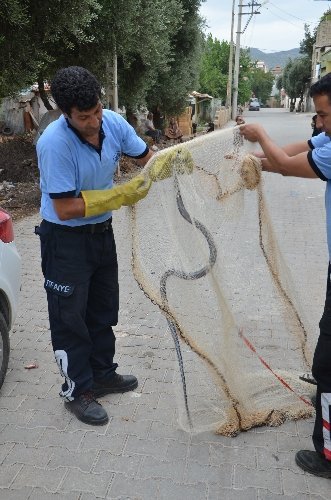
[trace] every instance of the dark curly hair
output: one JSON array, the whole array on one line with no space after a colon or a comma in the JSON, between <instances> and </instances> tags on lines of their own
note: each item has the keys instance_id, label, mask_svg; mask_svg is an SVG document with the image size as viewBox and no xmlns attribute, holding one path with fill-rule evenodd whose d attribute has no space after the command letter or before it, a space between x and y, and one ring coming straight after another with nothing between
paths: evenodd
<instances>
[{"instance_id":1,"label":"dark curly hair","mask_svg":"<svg viewBox=\"0 0 331 500\"><path fill-rule=\"evenodd\" d=\"M59 109L70 116L72 107L77 107L79 111L84 111L96 106L101 96L101 87L95 76L85 68L77 66L71 66L57 71L51 84L51 93Z\"/></svg>"},{"instance_id":2,"label":"dark curly hair","mask_svg":"<svg viewBox=\"0 0 331 500\"><path fill-rule=\"evenodd\" d=\"M319 80L312 85L310 89L310 96L313 97L316 95L327 95L330 102L331 104L331 73L329 73L325 75Z\"/></svg>"}]
</instances>

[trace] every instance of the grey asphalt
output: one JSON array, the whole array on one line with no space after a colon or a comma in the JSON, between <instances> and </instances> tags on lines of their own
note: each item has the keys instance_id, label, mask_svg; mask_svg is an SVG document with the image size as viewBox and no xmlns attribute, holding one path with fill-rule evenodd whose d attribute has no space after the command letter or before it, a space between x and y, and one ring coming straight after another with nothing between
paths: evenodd
<instances>
[{"instance_id":1,"label":"grey asphalt","mask_svg":"<svg viewBox=\"0 0 331 500\"><path fill-rule=\"evenodd\" d=\"M114 224L119 258L121 295L120 322L117 328L117 358L122 372L133 373L139 377L139 388L134 392L102 398L110 417L109 425L102 427L94 427L83 424L66 411L58 395L61 380L52 353L45 295L40 267L39 241L32 231L39 220L38 214L15 223L16 240L23 261L23 281L18 318L11 333L11 354L9 370L0 397L0 500L53 499L79 500L105 499L244 500L289 498L298 500L331 499L331 481L304 474L294 463L295 452L303 448L312 449L311 438L313 419L287 422L279 427L261 427L241 434L234 438L218 436L211 431L192 436L180 429L177 421L176 399L172 382L175 353L165 319L139 288L132 275L130 264L129 211L124 209L115 213ZM311 322L317 324L323 305L327 265L323 193L325 185L319 180L286 179L267 173L264 183L271 215L279 242L293 275L304 308L309 311ZM296 134L301 126L304 132L308 113L301 116L270 114L275 131L283 119L293 120ZM309 340L312 347L317 339L317 328ZM37 362L37 369L24 368L32 362ZM286 129L283 139L290 137ZM289 359L289 369L295 369ZM268 113L266 109L265 118L268 124Z\"/></svg>"}]
</instances>

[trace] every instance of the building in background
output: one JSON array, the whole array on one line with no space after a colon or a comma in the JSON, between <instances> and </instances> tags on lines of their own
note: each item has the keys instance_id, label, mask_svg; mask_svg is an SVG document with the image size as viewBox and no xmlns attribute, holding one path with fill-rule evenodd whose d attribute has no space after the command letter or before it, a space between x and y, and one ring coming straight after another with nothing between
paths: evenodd
<instances>
[{"instance_id":1,"label":"building in background","mask_svg":"<svg viewBox=\"0 0 331 500\"><path fill-rule=\"evenodd\" d=\"M329 46L325 51L321 57L320 68L320 75L321 77L325 75L330 72L331 72L331 49Z\"/></svg>"},{"instance_id":2,"label":"building in background","mask_svg":"<svg viewBox=\"0 0 331 500\"><path fill-rule=\"evenodd\" d=\"M277 65L273 67L270 71L274 76L276 78L282 74L283 72L283 68L279 65Z\"/></svg>"},{"instance_id":3,"label":"building in background","mask_svg":"<svg viewBox=\"0 0 331 500\"><path fill-rule=\"evenodd\" d=\"M262 70L265 74L268 70L267 66L264 61L257 61L255 64L255 66L256 68Z\"/></svg>"},{"instance_id":4,"label":"building in background","mask_svg":"<svg viewBox=\"0 0 331 500\"><path fill-rule=\"evenodd\" d=\"M313 51L312 64L312 83L328 72L328 60L330 59L331 39L331 14L321 21L317 29L316 40Z\"/></svg>"},{"instance_id":5,"label":"building in background","mask_svg":"<svg viewBox=\"0 0 331 500\"><path fill-rule=\"evenodd\" d=\"M321 77L331 71L331 14L329 14L319 24L316 35L316 42L314 45L312 57L311 84L317 81ZM309 91L306 100L306 111L314 112L314 107L312 99L309 96Z\"/></svg>"}]
</instances>

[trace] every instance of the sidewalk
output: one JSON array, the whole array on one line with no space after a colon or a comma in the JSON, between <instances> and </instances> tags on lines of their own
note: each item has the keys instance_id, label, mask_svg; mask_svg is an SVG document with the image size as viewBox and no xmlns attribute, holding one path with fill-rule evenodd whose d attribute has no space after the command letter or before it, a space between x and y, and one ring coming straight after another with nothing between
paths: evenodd
<instances>
[{"instance_id":1,"label":"sidewalk","mask_svg":"<svg viewBox=\"0 0 331 500\"><path fill-rule=\"evenodd\" d=\"M178 428L176 416L176 399L172 382L175 353L165 320L156 307L146 298L133 279L130 264L131 255L127 209L116 212L114 224L120 267L120 323L117 328L117 358L121 373L133 373L139 377L139 387L135 392L105 397L102 401L110 416L110 423L104 427L94 427L83 424L65 410L58 394L61 380L53 356L48 328L47 309L40 264L38 238L32 233L39 216L28 217L15 225L17 244L23 259L23 284L18 318L11 335L11 356L9 370L0 396L0 436L1 442L0 500L62 500L123 499L138 500L170 499L179 500L270 500L284 498L299 500L331 499L330 481L304 474L294 463L294 453L301 448L312 449L311 438L313 419L286 423L276 428L257 428L233 438L218 436L211 432L191 436ZM295 185L288 180L286 191L281 178L272 177L274 191L276 182L281 186L274 198L265 186L276 215L280 206L285 214L287 204L291 204L293 224L305 218L302 230L301 251L295 255L292 245L298 236L281 217L275 217L275 225L296 278L302 276L301 252L308 253L306 240L311 243L317 256L311 268L316 285L307 298L315 297L316 318L320 312L320 297L324 292L316 276L324 281L326 273L325 256L320 248L324 235L323 221L319 220L318 212L324 208L320 193L324 186L310 181L305 189L305 180L300 180L300 193L296 195ZM303 212L299 201L310 196L312 205ZM24 367L35 360L39 368L29 370Z\"/></svg>"}]
</instances>

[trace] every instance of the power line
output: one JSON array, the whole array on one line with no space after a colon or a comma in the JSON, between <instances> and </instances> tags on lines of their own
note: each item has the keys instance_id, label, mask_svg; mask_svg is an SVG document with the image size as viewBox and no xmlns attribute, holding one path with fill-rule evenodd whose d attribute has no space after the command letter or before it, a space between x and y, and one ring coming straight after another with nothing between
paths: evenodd
<instances>
[{"instance_id":1,"label":"power line","mask_svg":"<svg viewBox=\"0 0 331 500\"><path fill-rule=\"evenodd\" d=\"M269 4L273 5L271 1L270 3L269 0L265 0L263 3L258 6L258 11L260 11L263 7L269 11L270 13L283 21L287 22L287 23L292 25L296 27L297 29L301 29L298 25L294 24L275 13L272 9L268 9L268 7L266 7L266 4L271 3ZM243 34L245 30L246 29L251 18L250 18L242 32ZM254 18L254 22L256 23L256 21ZM251 33L251 37L252 39L252 34L254 33ZM252 44L248 44L249 47ZM259 14L263 12L258 12ZM275 49L274 52L277 52ZM264 49L259 49L262 50Z\"/></svg>"},{"instance_id":2,"label":"power line","mask_svg":"<svg viewBox=\"0 0 331 500\"><path fill-rule=\"evenodd\" d=\"M265 6L263 7L274 15L274 16L297 28L298 29L302 29L297 25L274 12L269 8Z\"/></svg>"},{"instance_id":3,"label":"power line","mask_svg":"<svg viewBox=\"0 0 331 500\"><path fill-rule=\"evenodd\" d=\"M317 25L319 22L319 20L315 21L308 21L298 17L280 8L268 0L268 1L264 3L267 3L271 5L282 12L283 12L287 15L292 17L309 25L310 26L313 24ZM281 16L271 9L264 5L262 5L265 9L269 11L271 14L285 22L297 28L298 29L302 29L298 25Z\"/></svg>"},{"instance_id":4,"label":"power line","mask_svg":"<svg viewBox=\"0 0 331 500\"><path fill-rule=\"evenodd\" d=\"M288 15L301 21L306 22L305 20L298 17L288 12L274 4L270 1L267 3L270 3L274 7Z\"/></svg>"},{"instance_id":5,"label":"power line","mask_svg":"<svg viewBox=\"0 0 331 500\"><path fill-rule=\"evenodd\" d=\"M244 34L248 26L252 19L254 14L262 14L264 13L259 11L264 7L269 13L272 17L279 19L288 24L295 27L298 30L302 30L301 22L307 24L311 28L319 24L319 20L310 22L290 13L274 4L269 0L265 0L260 4L255 3L255 0L251 0L253 1L245 5L242 4L242 7L250 7L252 11L248 12L242 12L241 16L245 14L249 16L249 17L241 33ZM274 7L280 11L285 14L282 17L279 13L275 12ZM284 16L290 16L298 22L293 22ZM327 0L329 5L331 1ZM254 7L258 8L254 11ZM265 4L269 4L268 6Z\"/></svg>"}]
</instances>

